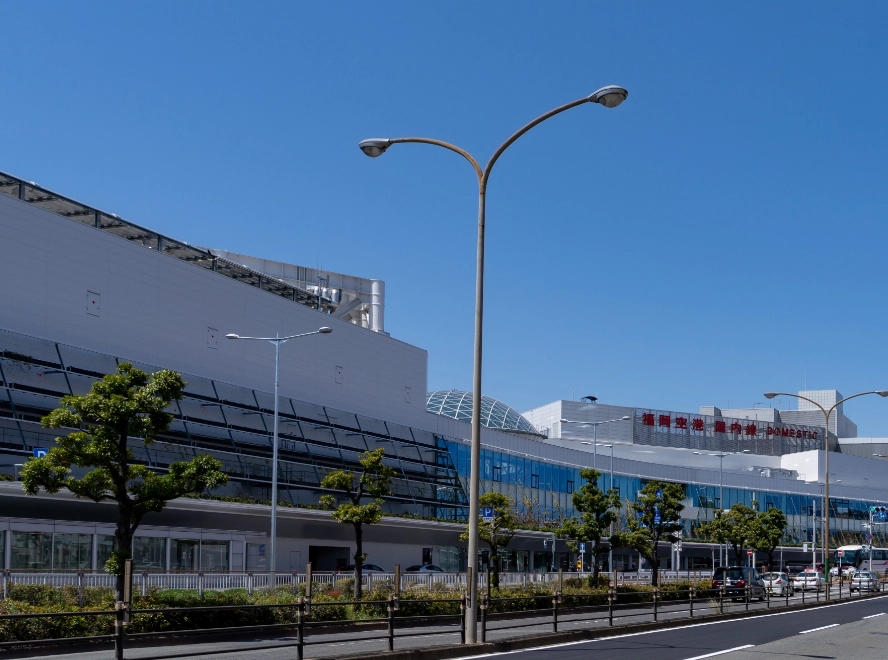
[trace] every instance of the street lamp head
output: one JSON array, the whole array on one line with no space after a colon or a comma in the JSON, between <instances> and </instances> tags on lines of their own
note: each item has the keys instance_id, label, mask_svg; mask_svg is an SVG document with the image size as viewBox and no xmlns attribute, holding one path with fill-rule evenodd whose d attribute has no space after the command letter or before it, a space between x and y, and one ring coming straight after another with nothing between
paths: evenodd
<instances>
[{"instance_id":1,"label":"street lamp head","mask_svg":"<svg viewBox=\"0 0 888 660\"><path fill-rule=\"evenodd\" d=\"M608 85L597 90L588 97L589 102L598 103L608 108L614 108L620 105L628 96L628 91L624 88L614 85Z\"/></svg>"},{"instance_id":2,"label":"street lamp head","mask_svg":"<svg viewBox=\"0 0 888 660\"><path fill-rule=\"evenodd\" d=\"M375 158L383 154L391 144L391 139L372 138L374 139L365 139L359 143L359 148L369 157Z\"/></svg>"},{"instance_id":3,"label":"street lamp head","mask_svg":"<svg viewBox=\"0 0 888 660\"><path fill-rule=\"evenodd\" d=\"M881 390L874 392L881 396L884 397L888 397L888 390Z\"/></svg>"},{"instance_id":4,"label":"street lamp head","mask_svg":"<svg viewBox=\"0 0 888 660\"><path fill-rule=\"evenodd\" d=\"M629 416L624 416L620 419L623 420L629 420L632 418Z\"/></svg>"},{"instance_id":5,"label":"street lamp head","mask_svg":"<svg viewBox=\"0 0 888 660\"><path fill-rule=\"evenodd\" d=\"M226 334L226 338L231 339L238 339L240 338L239 335L231 333L230 334Z\"/></svg>"},{"instance_id":6,"label":"street lamp head","mask_svg":"<svg viewBox=\"0 0 888 660\"><path fill-rule=\"evenodd\" d=\"M767 392L765 393L764 394L765 398L770 399L768 400L775 398L779 394L775 392Z\"/></svg>"},{"instance_id":7,"label":"street lamp head","mask_svg":"<svg viewBox=\"0 0 888 660\"><path fill-rule=\"evenodd\" d=\"M321 327L318 329L318 333L323 334L328 334L333 332L332 328L328 327L324 326L326 327Z\"/></svg>"},{"instance_id":8,"label":"street lamp head","mask_svg":"<svg viewBox=\"0 0 888 660\"><path fill-rule=\"evenodd\" d=\"M566 419L560 419L560 423L570 423L570 420Z\"/></svg>"}]
</instances>

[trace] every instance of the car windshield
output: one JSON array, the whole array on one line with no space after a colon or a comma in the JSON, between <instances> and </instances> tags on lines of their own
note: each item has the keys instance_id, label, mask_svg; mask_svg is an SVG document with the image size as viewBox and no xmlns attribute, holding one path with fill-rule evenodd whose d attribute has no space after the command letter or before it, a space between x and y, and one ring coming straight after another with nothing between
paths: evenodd
<instances>
[{"instance_id":1,"label":"car windshield","mask_svg":"<svg viewBox=\"0 0 888 660\"><path fill-rule=\"evenodd\" d=\"M783 573L766 573L762 575L762 578L766 580L770 580L779 579L783 577Z\"/></svg>"},{"instance_id":2,"label":"car windshield","mask_svg":"<svg viewBox=\"0 0 888 660\"><path fill-rule=\"evenodd\" d=\"M872 577L870 573L866 572L857 572L854 577L857 578L864 578L864 579Z\"/></svg>"},{"instance_id":3,"label":"car windshield","mask_svg":"<svg viewBox=\"0 0 888 660\"><path fill-rule=\"evenodd\" d=\"M740 568L718 568L713 579L718 580L722 580L726 577L730 580L737 580L743 578L743 570Z\"/></svg>"}]
</instances>

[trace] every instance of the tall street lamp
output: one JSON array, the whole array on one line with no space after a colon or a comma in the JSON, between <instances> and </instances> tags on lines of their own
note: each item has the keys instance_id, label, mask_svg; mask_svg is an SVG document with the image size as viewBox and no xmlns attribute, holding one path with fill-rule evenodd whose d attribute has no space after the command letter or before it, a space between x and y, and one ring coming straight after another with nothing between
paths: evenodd
<instances>
[{"instance_id":1,"label":"tall street lamp","mask_svg":"<svg viewBox=\"0 0 888 660\"><path fill-rule=\"evenodd\" d=\"M475 304L473 382L473 400L471 426L470 486L468 533L468 572L472 577L468 585L468 603L466 623L466 643L475 643L477 639L477 617L478 603L477 593L480 499L480 441L483 305L484 281L484 255L486 191L492 168L505 150L528 131L542 122L562 112L589 102L600 104L607 108L616 108L628 97L628 90L614 85L601 88L590 95L556 108L536 118L521 128L506 140L493 154L484 169L467 151L450 143L435 139L418 137L364 139L358 146L368 157L377 158L395 143L421 143L442 147L463 156L472 166L477 176L479 187Z\"/></svg>"},{"instance_id":2,"label":"tall street lamp","mask_svg":"<svg viewBox=\"0 0 888 660\"><path fill-rule=\"evenodd\" d=\"M769 400L779 396L788 396L807 401L823 412L825 421L823 446L824 458L824 489L823 496L824 504L823 517L824 521L823 526L822 542L823 546L822 554L824 562L824 571L828 575L829 567L830 519L829 502L829 420L831 413L843 403L851 399L865 395L877 394L883 397L888 397L888 390L862 392L844 398L834 404L828 409L812 399L796 394L777 392L767 392L763 394ZM826 594L826 599L830 601L830 593L828 588ZM837 423L836 435L838 436L838 425Z\"/></svg>"},{"instance_id":3,"label":"tall street lamp","mask_svg":"<svg viewBox=\"0 0 888 660\"><path fill-rule=\"evenodd\" d=\"M720 497L719 506L723 511L727 511L723 495L723 458L731 454L729 453L708 453L696 451L692 453L696 455L719 457L720 461L719 478ZM726 546L723 548L723 544L719 544L719 559L720 565L725 565L728 559ZM747 449L742 451L744 453L748 453L751 451ZM724 548L724 560L723 557L723 550Z\"/></svg>"},{"instance_id":4,"label":"tall street lamp","mask_svg":"<svg viewBox=\"0 0 888 660\"><path fill-rule=\"evenodd\" d=\"M326 327L321 327L317 330L311 332L282 337L277 332L275 338L265 337L250 337L233 334L226 334L227 339L237 339L266 341L275 345L275 366L274 399L272 475L271 496L271 518L269 568L271 574L270 587L274 589L276 565L276 540L278 481L278 440L279 418L279 367L280 345L292 339L319 334L328 334L332 332L332 328Z\"/></svg>"},{"instance_id":5,"label":"tall street lamp","mask_svg":"<svg viewBox=\"0 0 888 660\"><path fill-rule=\"evenodd\" d=\"M598 426L609 423L630 420L631 416L624 416L620 418L595 422L587 422L564 419L559 420L561 423L576 424L583 426L593 426L593 468L596 468L597 456L597 430Z\"/></svg>"},{"instance_id":6,"label":"tall street lamp","mask_svg":"<svg viewBox=\"0 0 888 660\"><path fill-rule=\"evenodd\" d=\"M611 458L610 465L610 481L608 491L612 490L614 487L614 444L605 444L604 447L610 449ZM610 541L610 537L612 537L613 531L613 523L612 522L609 527L609 554L608 567L609 572L614 572L614 579L616 578L613 566L613 547Z\"/></svg>"}]
</instances>

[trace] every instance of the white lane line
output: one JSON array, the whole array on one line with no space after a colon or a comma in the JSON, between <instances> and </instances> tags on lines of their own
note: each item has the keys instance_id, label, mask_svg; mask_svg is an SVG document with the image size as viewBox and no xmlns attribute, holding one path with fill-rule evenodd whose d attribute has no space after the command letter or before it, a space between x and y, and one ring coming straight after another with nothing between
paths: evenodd
<instances>
[{"instance_id":1,"label":"white lane line","mask_svg":"<svg viewBox=\"0 0 888 660\"><path fill-rule=\"evenodd\" d=\"M864 619L868 619L877 617L885 615L885 613L876 613L878 614L870 615L862 618Z\"/></svg>"},{"instance_id":2,"label":"white lane line","mask_svg":"<svg viewBox=\"0 0 888 660\"><path fill-rule=\"evenodd\" d=\"M841 624L835 623L833 624L832 624L804 631L800 631L799 635L800 634L805 634L826 629L839 626Z\"/></svg>"},{"instance_id":3,"label":"white lane line","mask_svg":"<svg viewBox=\"0 0 888 660\"><path fill-rule=\"evenodd\" d=\"M685 660L701 660L712 657L720 655L753 647L754 645L751 644L724 650L706 654L692 657Z\"/></svg>"},{"instance_id":4,"label":"white lane line","mask_svg":"<svg viewBox=\"0 0 888 660\"><path fill-rule=\"evenodd\" d=\"M781 612L774 612L741 619L733 619L710 622L705 622L672 628L658 629L646 631L620 634L585 640L553 644L510 651L503 651L463 657L459 660L474 660L487 659L497 656L511 655L589 643L606 642L624 638L658 634L666 632L681 631L693 628L714 626L775 617L799 614L803 615L814 611L823 610L850 605L855 605L863 601L853 600L822 606L814 610L797 610ZM872 600L880 600L888 598L888 596L875 596Z\"/></svg>"}]
</instances>

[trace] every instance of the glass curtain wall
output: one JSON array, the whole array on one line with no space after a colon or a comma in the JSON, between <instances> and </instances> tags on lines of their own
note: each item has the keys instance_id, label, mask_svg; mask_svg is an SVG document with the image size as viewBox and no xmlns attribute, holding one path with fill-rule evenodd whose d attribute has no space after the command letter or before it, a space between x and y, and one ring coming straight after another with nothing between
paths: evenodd
<instances>
[{"instance_id":1,"label":"glass curtain wall","mask_svg":"<svg viewBox=\"0 0 888 660\"><path fill-rule=\"evenodd\" d=\"M57 570L76 569L92 569L92 534L63 533L54 535L53 544L53 569Z\"/></svg>"},{"instance_id":2,"label":"glass curtain wall","mask_svg":"<svg viewBox=\"0 0 888 660\"><path fill-rule=\"evenodd\" d=\"M202 540L200 544L200 571L228 571L230 566L229 557L229 541Z\"/></svg>"},{"instance_id":3,"label":"glass curtain wall","mask_svg":"<svg viewBox=\"0 0 888 660\"><path fill-rule=\"evenodd\" d=\"M142 537L136 536L133 541L133 565L134 569L147 570L166 570L166 538Z\"/></svg>"},{"instance_id":4,"label":"glass curtain wall","mask_svg":"<svg viewBox=\"0 0 888 660\"><path fill-rule=\"evenodd\" d=\"M10 568L17 569L50 569L52 557L52 534L40 532L11 532L11 553Z\"/></svg>"},{"instance_id":5,"label":"glass curtain wall","mask_svg":"<svg viewBox=\"0 0 888 660\"><path fill-rule=\"evenodd\" d=\"M170 560L170 570L194 571L199 569L199 548L200 542L196 540L171 539Z\"/></svg>"}]
</instances>

